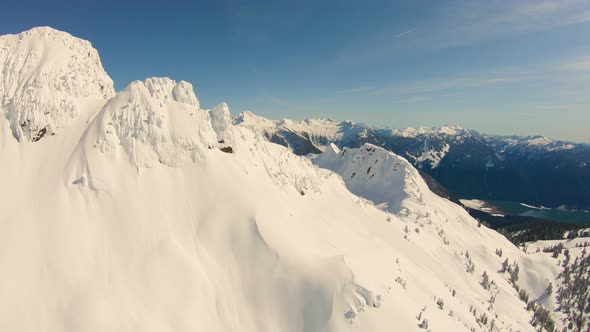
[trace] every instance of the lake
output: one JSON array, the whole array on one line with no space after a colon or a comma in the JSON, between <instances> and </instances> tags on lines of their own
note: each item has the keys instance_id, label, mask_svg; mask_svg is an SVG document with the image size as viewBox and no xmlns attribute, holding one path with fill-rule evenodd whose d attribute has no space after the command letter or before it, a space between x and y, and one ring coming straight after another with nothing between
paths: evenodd
<instances>
[{"instance_id":1,"label":"lake","mask_svg":"<svg viewBox=\"0 0 590 332\"><path fill-rule=\"evenodd\" d=\"M532 217L548 219L562 222L575 223L590 223L590 211L553 209L538 207L526 206L520 203L515 202L497 201L486 201L486 206L492 207L506 215L515 215Z\"/></svg>"}]
</instances>

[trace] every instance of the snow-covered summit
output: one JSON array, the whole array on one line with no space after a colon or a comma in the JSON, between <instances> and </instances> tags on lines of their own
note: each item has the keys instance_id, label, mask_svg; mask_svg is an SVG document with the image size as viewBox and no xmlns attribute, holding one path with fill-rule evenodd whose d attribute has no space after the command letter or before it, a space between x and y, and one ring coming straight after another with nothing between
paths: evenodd
<instances>
[{"instance_id":1,"label":"snow-covered summit","mask_svg":"<svg viewBox=\"0 0 590 332\"><path fill-rule=\"evenodd\" d=\"M532 137L526 141L530 145L537 145L544 146L552 143L554 142L550 139L546 137L542 136L534 136L536 137Z\"/></svg>"},{"instance_id":2,"label":"snow-covered summit","mask_svg":"<svg viewBox=\"0 0 590 332\"><path fill-rule=\"evenodd\" d=\"M233 125L241 125L245 127L276 127L277 120L270 120L264 117L257 115L250 111L243 111L238 114L233 120Z\"/></svg>"},{"instance_id":3,"label":"snow-covered summit","mask_svg":"<svg viewBox=\"0 0 590 332\"><path fill-rule=\"evenodd\" d=\"M47 27L39 27L14 35L0 35L0 107L6 111L11 123L13 134L19 141L25 140L36 141L47 135L52 135L56 133L80 112L79 100L86 97L105 99L111 98L115 93L112 81L103 68L98 53L88 41L77 38L67 33Z\"/></svg>"},{"instance_id":4,"label":"snow-covered summit","mask_svg":"<svg viewBox=\"0 0 590 332\"><path fill-rule=\"evenodd\" d=\"M366 143L359 148L340 150L333 144L323 153L313 159L314 164L329 169L341 175L349 190L378 204L384 204L391 213L399 213L404 200L411 200L419 204L424 204L423 198L424 192L431 192L418 172L406 159L375 145Z\"/></svg>"},{"instance_id":5,"label":"snow-covered summit","mask_svg":"<svg viewBox=\"0 0 590 332\"><path fill-rule=\"evenodd\" d=\"M84 139L91 142L92 146L104 152L109 152L121 147L126 151L132 163L139 167L150 167L157 163L161 163L169 166L177 166L187 159L198 160L204 151L217 145L217 135L212 126L208 111L199 109L199 103L190 83L182 81L178 83L168 78L150 78L143 81L135 81L109 101L96 117L89 130L92 134L88 134Z\"/></svg>"}]
</instances>

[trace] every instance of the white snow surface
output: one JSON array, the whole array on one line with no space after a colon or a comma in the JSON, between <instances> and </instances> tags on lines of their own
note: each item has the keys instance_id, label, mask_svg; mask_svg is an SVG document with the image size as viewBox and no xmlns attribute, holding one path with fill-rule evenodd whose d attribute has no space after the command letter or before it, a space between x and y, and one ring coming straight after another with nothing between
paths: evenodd
<instances>
[{"instance_id":1,"label":"white snow surface","mask_svg":"<svg viewBox=\"0 0 590 332\"><path fill-rule=\"evenodd\" d=\"M89 42L72 36L70 34L47 27L40 27L15 35L0 35L0 67L2 71L0 78L0 108L6 110L14 136L19 140L36 141L44 135L54 135L72 119L78 116L80 111L80 99L88 97L102 99L111 98L114 94L113 82L103 69L98 53Z\"/></svg>"},{"instance_id":2,"label":"white snow surface","mask_svg":"<svg viewBox=\"0 0 590 332\"><path fill-rule=\"evenodd\" d=\"M233 133L231 129L232 125L232 121L231 116L228 105L224 102L222 102L209 111L211 119L212 126L217 136L217 140L220 144L229 145L234 145L234 140Z\"/></svg>"},{"instance_id":3,"label":"white snow surface","mask_svg":"<svg viewBox=\"0 0 590 332\"><path fill-rule=\"evenodd\" d=\"M418 204L424 204L423 193L429 191L417 170L405 159L391 152L371 144L365 144L357 149L344 148L341 152L333 143L326 151L313 159L314 164L329 169L341 175L350 191L377 204L386 204L390 212L399 213L404 200L410 200Z\"/></svg>"},{"instance_id":4,"label":"white snow surface","mask_svg":"<svg viewBox=\"0 0 590 332\"><path fill-rule=\"evenodd\" d=\"M560 271L548 255L527 255L496 232L478 225L462 208L431 193L415 169L402 158L371 145L343 152L333 149L315 159L340 174L318 167L284 147L268 142L257 132L227 123L229 109L224 104L210 111L201 109L190 84L165 78L154 78L134 82L105 104L104 99L80 99L78 115L70 118L57 135L45 137L34 144L19 142L12 129L12 118L0 117L0 202L0 220L0 331L417 331L425 318L431 331L489 331L471 314L470 306L494 320L497 331L535 331L529 324L531 316L504 275L497 272L504 258L519 262L522 271L519 285L537 297ZM484 270L497 285L490 293L479 284ZM220 152L219 138L231 136L233 153ZM473 273L466 272L467 251L476 268ZM54 85L47 85L44 95L61 94ZM494 305L487 303L492 291L497 296ZM437 308L437 298L444 299L444 308ZM367 199L386 204L379 208ZM346 179L356 169L355 181ZM493 254L500 247L504 257Z\"/></svg>"}]
</instances>

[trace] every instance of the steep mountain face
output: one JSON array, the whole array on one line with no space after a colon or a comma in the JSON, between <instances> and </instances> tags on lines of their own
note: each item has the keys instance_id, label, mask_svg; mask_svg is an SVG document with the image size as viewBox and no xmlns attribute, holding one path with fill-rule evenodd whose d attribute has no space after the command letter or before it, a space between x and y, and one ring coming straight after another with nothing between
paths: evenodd
<instances>
[{"instance_id":1,"label":"steep mountain face","mask_svg":"<svg viewBox=\"0 0 590 332\"><path fill-rule=\"evenodd\" d=\"M341 123L330 120L308 120L297 122L297 127L291 126L286 134L277 121L257 120L249 122L247 127L262 133L273 142L289 147L297 154L304 155L324 150L330 142L340 147L358 148L365 143L377 145L404 157L423 172L437 180L455 196L463 197L521 202L552 207L562 206L577 209L590 209L590 147L584 144L556 141L543 137L495 136L484 135L455 126L447 126L436 128L375 129L359 124ZM291 144L289 140L296 136L298 144ZM321 125L326 122L331 123L322 130ZM308 138L322 136L323 140ZM239 126L244 121L235 121ZM264 126L256 125L265 122Z\"/></svg>"},{"instance_id":2,"label":"steep mountain face","mask_svg":"<svg viewBox=\"0 0 590 332\"><path fill-rule=\"evenodd\" d=\"M223 103L210 110L202 109L190 83L163 78L153 78L134 82L107 102L103 98L79 104L79 113L62 124L58 133L33 143L14 134L11 116L0 116L0 201L6 203L0 211L0 272L5 282L0 283L0 331L389 331L393 330L470 331L534 331L540 328L519 298L515 284L551 310L556 305L554 296L547 296L547 283L556 279L559 269L546 254L526 254L494 231L481 227L460 207L431 193L413 166L399 156L371 144L339 152L335 146L313 161L342 175L317 166L250 129L230 124L229 107ZM498 271L507 258L513 272L520 266L521 274ZM56 92L47 87L47 93L37 95L41 105ZM3 109L7 115L20 109Z\"/></svg>"},{"instance_id":3,"label":"steep mountain face","mask_svg":"<svg viewBox=\"0 0 590 332\"><path fill-rule=\"evenodd\" d=\"M72 119L78 116L84 98L107 99L114 96L113 82L103 69L97 52L89 42L72 36L70 34L47 27L40 27L15 35L0 35L0 67L3 71L0 80L0 107L6 110L14 136L19 140L37 141L47 135L54 135Z\"/></svg>"}]
</instances>

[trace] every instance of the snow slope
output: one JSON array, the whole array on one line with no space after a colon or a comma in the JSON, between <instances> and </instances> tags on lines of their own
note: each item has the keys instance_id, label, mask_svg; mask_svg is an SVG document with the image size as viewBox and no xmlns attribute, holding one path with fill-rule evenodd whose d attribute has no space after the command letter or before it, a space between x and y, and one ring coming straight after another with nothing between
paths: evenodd
<instances>
[{"instance_id":1,"label":"snow slope","mask_svg":"<svg viewBox=\"0 0 590 332\"><path fill-rule=\"evenodd\" d=\"M33 143L19 141L14 135L11 117L0 117L0 201L6 203L0 211L0 306L0 331L418 331L423 327L432 331L533 331L528 313L504 274L496 272L505 258L519 262L522 271L519 283L534 295L542 293L548 279L554 278L559 270L547 257L526 255L500 235L477 224L463 209L431 193L415 170L404 159L371 146L348 152L361 158L339 160L358 163L358 182L352 187L345 176L313 165L309 159L294 155L289 149L268 142L262 134L229 123L229 109L225 103L211 110L202 110L190 84L160 77L133 82L106 103L101 99L82 99L78 116L70 118L57 134ZM383 181L374 203L388 203L386 210L357 195L356 188L363 188L362 181ZM484 270L496 284L488 290L479 285ZM341 155L334 149L330 158L335 166ZM384 164L364 174L373 160ZM490 319L484 324L480 318L483 313ZM504 257L493 254L502 247ZM398 164L398 173L387 171ZM333 169L353 170L352 165ZM495 293L495 303L487 303Z\"/></svg>"},{"instance_id":2,"label":"snow slope","mask_svg":"<svg viewBox=\"0 0 590 332\"><path fill-rule=\"evenodd\" d=\"M113 82L103 69L97 52L89 42L72 36L70 34L47 27L40 27L15 35L0 35L0 66L2 73L0 80L0 107L5 109L10 120L13 133L18 140L37 141L45 135L53 135L68 123L70 119L77 117L80 111L80 99L88 97L102 99L111 98L114 94Z\"/></svg>"},{"instance_id":3,"label":"snow slope","mask_svg":"<svg viewBox=\"0 0 590 332\"><path fill-rule=\"evenodd\" d=\"M371 144L366 144L359 148L340 150L334 145L318 156L313 157L314 164L332 170L341 175L347 188L353 193L370 200L380 208L394 215L402 221L403 229L409 239L413 236L428 237L422 240L423 250L433 249L432 254L439 258L444 251L445 244L458 250L464 249L470 252L470 257L474 257L474 250L478 249L476 261L485 264L483 268L476 265L476 270L481 274L484 269L498 284L500 293L507 292L510 285L499 283L507 280L505 273L501 273L494 265L494 260L502 260L506 258L492 257L485 251L493 248L502 249L503 256L516 261L525 273L518 284L536 299L544 293L549 282L555 282L560 269L551 262L546 255L524 254L509 245L504 237L489 229L477 225L477 221L470 217L466 211L457 205L432 193L416 169L405 159L389 151ZM547 302L548 309L554 307L554 298ZM429 246L437 242L443 242L443 246Z\"/></svg>"}]
</instances>

